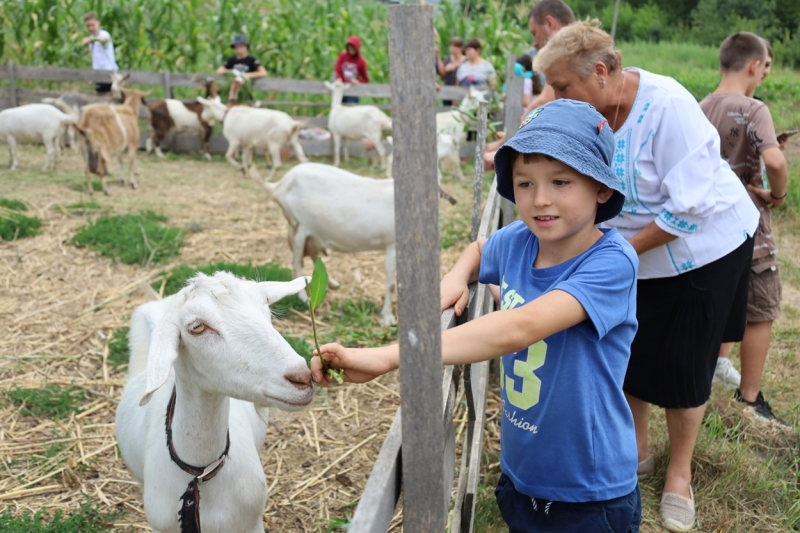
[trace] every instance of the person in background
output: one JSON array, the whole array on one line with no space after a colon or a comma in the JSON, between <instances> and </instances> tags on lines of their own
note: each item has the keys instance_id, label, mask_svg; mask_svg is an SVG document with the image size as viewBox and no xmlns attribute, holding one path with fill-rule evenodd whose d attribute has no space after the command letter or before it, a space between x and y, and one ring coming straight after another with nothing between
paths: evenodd
<instances>
[{"instance_id":1,"label":"person in background","mask_svg":"<svg viewBox=\"0 0 800 533\"><path fill-rule=\"evenodd\" d=\"M265 77L267 76L267 71L257 58L249 55L249 43L244 35L235 35L230 47L234 49L235 55L229 57L224 65L219 67L216 72L218 74L223 74L235 71L240 72L245 81ZM235 78L231 84L228 102L231 103L238 102L239 93L244 83Z\"/></svg>"},{"instance_id":2,"label":"person in background","mask_svg":"<svg viewBox=\"0 0 800 533\"><path fill-rule=\"evenodd\" d=\"M497 80L496 72L493 65L481 57L481 42L477 39L472 39L465 45L465 52L466 60L461 63L456 70L456 78L458 86L467 87L474 87L480 91L484 91L495 88Z\"/></svg>"},{"instance_id":3,"label":"person in background","mask_svg":"<svg viewBox=\"0 0 800 533\"><path fill-rule=\"evenodd\" d=\"M459 37L452 37L449 42L449 47L450 55L444 57L438 66L438 73L441 78L445 86L453 86L457 85L456 72L458 68L466 59L464 52L464 45L463 40ZM448 99L442 102L446 106L451 106L457 103Z\"/></svg>"},{"instance_id":4,"label":"person in background","mask_svg":"<svg viewBox=\"0 0 800 533\"><path fill-rule=\"evenodd\" d=\"M721 81L717 89L699 103L711 123L716 127L721 139L721 154L748 190L760 214L751 266L747 310L747 321L740 353L742 369L741 377L732 366L728 357L733 343L722 344L713 380L735 389L734 397L752 410L757 419L789 429L789 424L774 415L760 389L762 376L769 348L773 321L780 316L781 284L778 268L777 246L772 233L771 209L781 206L787 194L788 178L787 162L780 149L770 112L766 104L749 97L763 80L768 57L766 46L761 38L751 32L738 32L728 37L721 45L719 53ZM761 169L762 158L770 187L765 189Z\"/></svg>"},{"instance_id":5,"label":"person in background","mask_svg":"<svg viewBox=\"0 0 800 533\"><path fill-rule=\"evenodd\" d=\"M345 50L338 57L334 67L335 75L336 79L340 80L344 83L353 84L369 83L368 66L366 61L361 54L361 41L359 37L354 35L349 37L346 42ZM356 96L344 96L341 103L358 103L360 98Z\"/></svg>"},{"instance_id":6,"label":"person in background","mask_svg":"<svg viewBox=\"0 0 800 533\"><path fill-rule=\"evenodd\" d=\"M85 26L90 35L82 40L82 44L89 47L91 55L93 70L105 70L114 71L119 70L115 58L115 54L113 42L109 33L101 28L98 14L94 11L84 14L84 20ZM107 95L111 90L111 83L96 83L95 88L97 95Z\"/></svg>"},{"instance_id":7,"label":"person in background","mask_svg":"<svg viewBox=\"0 0 800 533\"><path fill-rule=\"evenodd\" d=\"M669 451L660 509L663 526L669 531L682 532L695 528L696 514L692 482L692 457L710 394L717 359L722 342L740 342L744 336L750 266L759 214L738 177L720 155L720 136L704 114L693 95L673 79L636 68L623 69L619 51L597 20L575 22L559 30L538 53L533 68L543 71L557 98L578 99L592 104L605 117L616 138L612 170L622 181L626 197L621 213L603 225L617 228L639 254L637 306L638 331L631 346L631 356L623 386L635 422L639 464L636 472L642 477L655 474L655 461L650 450L648 433L650 404L665 409Z\"/></svg>"},{"instance_id":8,"label":"person in background","mask_svg":"<svg viewBox=\"0 0 800 533\"><path fill-rule=\"evenodd\" d=\"M532 8L529 14L529 30L533 37L533 46L537 51L546 45L550 38L558 32L563 27L575 22L574 12L563 0L539 0ZM546 83L546 78L543 73L539 73L544 86L539 95L530 102L523 114L523 117L534 109L543 105L555 99L554 91L550 85Z\"/></svg>"}]
</instances>

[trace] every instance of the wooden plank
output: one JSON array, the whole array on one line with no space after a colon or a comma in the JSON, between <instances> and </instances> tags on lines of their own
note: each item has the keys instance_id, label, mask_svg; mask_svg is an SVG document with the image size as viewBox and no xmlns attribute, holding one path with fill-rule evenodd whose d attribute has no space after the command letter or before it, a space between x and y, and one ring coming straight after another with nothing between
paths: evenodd
<instances>
[{"instance_id":1,"label":"wooden plank","mask_svg":"<svg viewBox=\"0 0 800 533\"><path fill-rule=\"evenodd\" d=\"M9 60L7 64L7 75L9 83L9 88L10 102L12 107L16 107L18 104L17 91L16 87L15 78L14 66L13 62Z\"/></svg>"},{"instance_id":2,"label":"wooden plank","mask_svg":"<svg viewBox=\"0 0 800 533\"><path fill-rule=\"evenodd\" d=\"M484 157L486 142L488 115L488 105L485 101L479 104L478 114L477 139L475 145L473 196L472 224L471 241L477 240L480 223L483 181L484 171Z\"/></svg>"},{"instance_id":3,"label":"wooden plank","mask_svg":"<svg viewBox=\"0 0 800 533\"><path fill-rule=\"evenodd\" d=\"M524 84L524 80L522 77L514 76L507 83L507 90L505 103L504 124L506 139L510 139L518 130L522 112L522 100ZM515 209L513 203L503 198L502 205L501 226L509 225L515 218Z\"/></svg>"},{"instance_id":4,"label":"wooden plank","mask_svg":"<svg viewBox=\"0 0 800 533\"><path fill-rule=\"evenodd\" d=\"M402 439L401 420L401 413L402 409L398 409L388 433L377 458L355 511L351 524L348 529L348 533L374 533L387 531L392 519L396 505L401 492L401 472L402 468L401 443Z\"/></svg>"},{"instance_id":5,"label":"wooden plank","mask_svg":"<svg viewBox=\"0 0 800 533\"><path fill-rule=\"evenodd\" d=\"M441 418L442 406L441 385L442 377L439 296L439 257L437 168L435 110L434 48L433 5L395 5L388 8L391 91L394 141L395 196L400 362L400 379L403 435L403 528L406 533L441 532L445 526L443 474L444 435Z\"/></svg>"},{"instance_id":6,"label":"wooden plank","mask_svg":"<svg viewBox=\"0 0 800 533\"><path fill-rule=\"evenodd\" d=\"M171 79L171 74L169 69L165 69L163 73L163 81L166 98L173 98L173 93Z\"/></svg>"}]
</instances>

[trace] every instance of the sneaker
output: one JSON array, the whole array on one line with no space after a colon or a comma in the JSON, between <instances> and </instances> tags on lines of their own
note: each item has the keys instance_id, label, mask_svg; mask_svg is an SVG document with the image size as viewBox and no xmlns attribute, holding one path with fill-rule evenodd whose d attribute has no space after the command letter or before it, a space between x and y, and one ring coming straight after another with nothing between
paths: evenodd
<instances>
[{"instance_id":1,"label":"sneaker","mask_svg":"<svg viewBox=\"0 0 800 533\"><path fill-rule=\"evenodd\" d=\"M755 401L750 403L743 398L741 391L737 388L734 394L734 399L744 404L752 409L756 419L763 422L767 422L776 425L783 429L790 430L793 428L790 424L774 415L772 411L769 403L765 400L761 391L760 390Z\"/></svg>"},{"instance_id":2,"label":"sneaker","mask_svg":"<svg viewBox=\"0 0 800 533\"><path fill-rule=\"evenodd\" d=\"M715 371L714 370L713 382L720 384L727 388L738 388L740 385L741 376L727 357L720 357L717 361Z\"/></svg>"}]
</instances>

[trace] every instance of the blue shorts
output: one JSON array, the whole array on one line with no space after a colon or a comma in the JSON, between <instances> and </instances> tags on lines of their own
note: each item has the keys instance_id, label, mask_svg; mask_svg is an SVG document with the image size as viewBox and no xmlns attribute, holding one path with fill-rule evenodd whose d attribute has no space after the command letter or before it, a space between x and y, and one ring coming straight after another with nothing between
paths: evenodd
<instances>
[{"instance_id":1,"label":"blue shorts","mask_svg":"<svg viewBox=\"0 0 800 533\"><path fill-rule=\"evenodd\" d=\"M638 533L641 522L641 497L638 484L630 494L610 500L580 503L564 502L553 502L528 496L517 491L509 477L502 473L495 492L496 499L504 520L508 526L510 533L537 533L542 532L565 533Z\"/></svg>"}]
</instances>

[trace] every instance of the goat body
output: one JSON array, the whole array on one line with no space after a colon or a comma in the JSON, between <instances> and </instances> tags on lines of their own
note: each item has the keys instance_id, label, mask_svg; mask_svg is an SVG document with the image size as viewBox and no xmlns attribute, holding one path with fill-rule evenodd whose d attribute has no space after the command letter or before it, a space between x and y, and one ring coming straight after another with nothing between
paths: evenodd
<instances>
[{"instance_id":1,"label":"goat body","mask_svg":"<svg viewBox=\"0 0 800 533\"><path fill-rule=\"evenodd\" d=\"M146 147L148 154L154 150L158 157L164 157L159 145L170 132L189 132L198 134L200 139L201 153L206 159L211 159L208 149L208 144L212 131L213 122L210 124L201 118L204 109L203 105L196 101L183 101L175 99L149 101L147 105L151 115L150 123L152 130L146 141Z\"/></svg>"},{"instance_id":2,"label":"goat body","mask_svg":"<svg viewBox=\"0 0 800 533\"><path fill-rule=\"evenodd\" d=\"M197 99L205 107L201 117L205 120L215 120L223 123L223 134L229 144L226 156L227 160L246 174L250 171L253 150L258 147L266 148L272 160L272 170L266 180L270 180L282 165L280 152L283 145L288 142L292 147L298 159L304 163L308 161L298 140L298 133L304 124L293 119L285 112L241 105L228 108L220 102L219 97ZM234 156L241 147L243 151L241 164L236 161Z\"/></svg>"},{"instance_id":3,"label":"goat body","mask_svg":"<svg viewBox=\"0 0 800 533\"><path fill-rule=\"evenodd\" d=\"M223 467L213 479L199 485L200 497L199 517L203 532L264 533L262 520L267 498L267 486L259 455L265 439L269 406L293 411L304 408L314 399L309 367L272 326L268 304L304 289L306 278L283 283L246 281L222 271L208 277L198 273L179 294L139 306L131 317L129 377L116 413L116 432L122 458L143 489L145 517L155 533L179 533L179 499L193 478L169 458L165 430L166 409L174 387L176 394L172 431L174 448L182 461L202 467L216 461L226 446L226 434L230 435L230 448Z\"/></svg>"},{"instance_id":4,"label":"goat body","mask_svg":"<svg viewBox=\"0 0 800 533\"><path fill-rule=\"evenodd\" d=\"M15 170L18 165L16 146L18 142L25 143L35 143L42 142L45 146L47 154L42 171L49 171L52 158L54 169L61 150L60 138L65 132L67 127L75 123L76 118L66 114L49 104L30 104L24 106L3 110L0 114L0 139L4 139L9 144L10 158L10 169Z\"/></svg>"},{"instance_id":5,"label":"goat body","mask_svg":"<svg viewBox=\"0 0 800 533\"><path fill-rule=\"evenodd\" d=\"M467 137L467 131L471 117L475 112L481 102L485 102L484 94L480 91L471 87L457 109L436 113L437 137L437 154L439 163L445 163L453 167L457 177L463 180L464 176L461 167L460 147L466 143ZM438 173L441 177L441 169Z\"/></svg>"},{"instance_id":6,"label":"goat body","mask_svg":"<svg viewBox=\"0 0 800 533\"><path fill-rule=\"evenodd\" d=\"M394 198L394 180L365 178L329 165L313 163L304 163L293 167L279 182L263 184L282 209L289 226L289 243L293 253L293 267L296 276L301 275L303 258L306 254L314 259L329 250L350 253L378 250L386 250L386 275L384 305L381 313L383 324L390 325L396 323L392 308L391 295L396 279Z\"/></svg>"}]
</instances>

